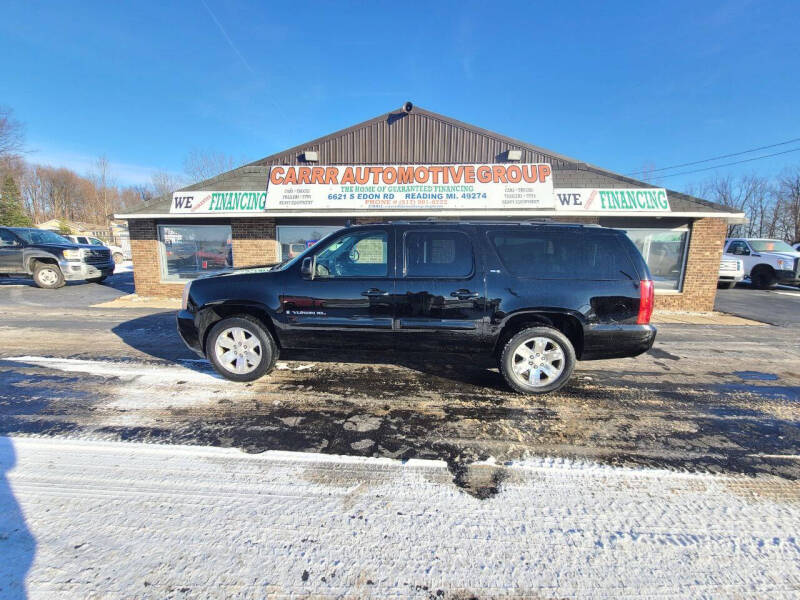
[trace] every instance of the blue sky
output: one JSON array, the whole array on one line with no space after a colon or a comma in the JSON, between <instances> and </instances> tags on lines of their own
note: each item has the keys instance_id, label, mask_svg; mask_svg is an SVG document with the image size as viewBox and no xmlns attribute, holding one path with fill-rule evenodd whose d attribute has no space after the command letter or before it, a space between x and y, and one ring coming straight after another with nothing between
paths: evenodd
<instances>
[{"instance_id":1,"label":"blue sky","mask_svg":"<svg viewBox=\"0 0 800 600\"><path fill-rule=\"evenodd\" d=\"M796 1L523 3L443 2L282 2L193 0L172 2L2 2L0 13L0 104L10 105L26 125L32 161L65 165L85 172L98 155L106 154L120 183L145 182L155 168L180 173L186 153L196 148L220 151L245 161L256 159L394 109L406 101L622 173L668 166L800 137L800 4ZM789 166L800 165L800 151L730 169L772 175ZM679 189L715 171L659 180L663 185ZM771 151L800 147L798 143Z\"/></svg>"}]
</instances>

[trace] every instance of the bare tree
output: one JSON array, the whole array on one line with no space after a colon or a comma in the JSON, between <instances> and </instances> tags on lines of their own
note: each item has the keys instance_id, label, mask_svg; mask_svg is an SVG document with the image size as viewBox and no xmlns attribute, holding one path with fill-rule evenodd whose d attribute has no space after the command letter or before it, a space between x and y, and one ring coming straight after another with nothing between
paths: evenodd
<instances>
[{"instance_id":1,"label":"bare tree","mask_svg":"<svg viewBox=\"0 0 800 600\"><path fill-rule=\"evenodd\" d=\"M788 171L781 175L778 182L778 192L779 202L781 206L782 223L785 239L790 242L800 242L800 169L797 168L792 171Z\"/></svg>"},{"instance_id":2,"label":"bare tree","mask_svg":"<svg viewBox=\"0 0 800 600\"><path fill-rule=\"evenodd\" d=\"M190 152L184 161L184 170L190 181L194 183L208 179L220 174L236 168L237 162L234 158L221 152L207 151L195 149Z\"/></svg>"},{"instance_id":3,"label":"bare tree","mask_svg":"<svg viewBox=\"0 0 800 600\"><path fill-rule=\"evenodd\" d=\"M735 177L730 175L714 178L692 186L692 193L723 205L745 213L748 218L748 223L743 225L730 225L728 229L728 236L736 235L740 233L747 236L761 236L773 226L775 212L774 207L775 199L772 187L765 178L751 174Z\"/></svg>"},{"instance_id":4,"label":"bare tree","mask_svg":"<svg viewBox=\"0 0 800 600\"><path fill-rule=\"evenodd\" d=\"M113 211L112 202L112 196L115 195L114 185L107 157L103 155L96 160L93 172L90 175L90 179L93 183L95 188L95 204L98 210L100 210L104 216L102 220L105 224Z\"/></svg>"},{"instance_id":5,"label":"bare tree","mask_svg":"<svg viewBox=\"0 0 800 600\"><path fill-rule=\"evenodd\" d=\"M164 196L171 196L174 191L182 187L184 183L182 178L166 171L156 171L151 176L151 185L154 198L160 198Z\"/></svg>"},{"instance_id":6,"label":"bare tree","mask_svg":"<svg viewBox=\"0 0 800 600\"><path fill-rule=\"evenodd\" d=\"M0 106L0 157L16 154L22 151L24 144L25 132L23 124L14 118L13 112L12 108Z\"/></svg>"}]
</instances>

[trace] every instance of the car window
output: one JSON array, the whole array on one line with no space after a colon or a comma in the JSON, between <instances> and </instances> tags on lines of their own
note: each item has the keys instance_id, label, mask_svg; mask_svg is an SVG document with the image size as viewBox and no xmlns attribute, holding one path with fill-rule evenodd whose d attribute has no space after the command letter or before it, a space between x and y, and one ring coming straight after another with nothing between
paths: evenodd
<instances>
[{"instance_id":1,"label":"car window","mask_svg":"<svg viewBox=\"0 0 800 600\"><path fill-rule=\"evenodd\" d=\"M356 277L388 277L388 235L386 231L358 231L338 237L314 255L315 259L315 278L326 279Z\"/></svg>"},{"instance_id":2,"label":"car window","mask_svg":"<svg viewBox=\"0 0 800 600\"><path fill-rule=\"evenodd\" d=\"M19 243L15 236L10 232L6 230L0 230L0 247L10 247L17 246Z\"/></svg>"},{"instance_id":3,"label":"car window","mask_svg":"<svg viewBox=\"0 0 800 600\"><path fill-rule=\"evenodd\" d=\"M79 236L75 239L77 239L77 243L82 244L87 244L89 243L86 237L80 236Z\"/></svg>"},{"instance_id":4,"label":"car window","mask_svg":"<svg viewBox=\"0 0 800 600\"><path fill-rule=\"evenodd\" d=\"M503 264L514 276L548 279L620 280L634 278L635 271L626 251L616 235L568 231L539 231L502 230L489 232L489 238Z\"/></svg>"},{"instance_id":5,"label":"car window","mask_svg":"<svg viewBox=\"0 0 800 600\"><path fill-rule=\"evenodd\" d=\"M104 242L103 242L97 238L88 238L90 243L93 245L104 245Z\"/></svg>"},{"instance_id":6,"label":"car window","mask_svg":"<svg viewBox=\"0 0 800 600\"><path fill-rule=\"evenodd\" d=\"M778 240L751 240L750 244L755 252L793 252L794 250L788 243Z\"/></svg>"},{"instance_id":7,"label":"car window","mask_svg":"<svg viewBox=\"0 0 800 600\"><path fill-rule=\"evenodd\" d=\"M472 245L467 235L462 232L450 231L410 231L404 235L404 273L406 277L469 277L473 271L474 258Z\"/></svg>"},{"instance_id":8,"label":"car window","mask_svg":"<svg viewBox=\"0 0 800 600\"><path fill-rule=\"evenodd\" d=\"M729 246L727 252L731 254L740 255L749 255L750 251L746 243L742 241L733 241Z\"/></svg>"}]
</instances>

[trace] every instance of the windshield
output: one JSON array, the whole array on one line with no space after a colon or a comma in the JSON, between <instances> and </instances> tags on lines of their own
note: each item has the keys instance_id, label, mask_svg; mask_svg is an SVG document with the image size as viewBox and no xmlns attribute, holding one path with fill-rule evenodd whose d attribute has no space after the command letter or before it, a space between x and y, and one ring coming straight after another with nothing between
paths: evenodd
<instances>
[{"instance_id":1,"label":"windshield","mask_svg":"<svg viewBox=\"0 0 800 600\"><path fill-rule=\"evenodd\" d=\"M795 252L797 251L785 242L777 240L750 240L749 242L754 251L759 252Z\"/></svg>"},{"instance_id":2,"label":"windshield","mask_svg":"<svg viewBox=\"0 0 800 600\"><path fill-rule=\"evenodd\" d=\"M57 244L61 245L66 244L71 245L74 243L60 235L48 230L30 229L13 229L14 233L27 242L33 244Z\"/></svg>"}]
</instances>

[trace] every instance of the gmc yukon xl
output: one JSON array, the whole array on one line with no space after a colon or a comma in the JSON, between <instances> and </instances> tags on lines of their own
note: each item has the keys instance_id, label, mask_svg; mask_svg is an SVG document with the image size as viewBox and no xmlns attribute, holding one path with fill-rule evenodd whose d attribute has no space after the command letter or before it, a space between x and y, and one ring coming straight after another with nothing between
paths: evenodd
<instances>
[{"instance_id":1,"label":"gmc yukon xl","mask_svg":"<svg viewBox=\"0 0 800 600\"><path fill-rule=\"evenodd\" d=\"M282 349L325 349L333 353L342 348L376 351L411 350L440 353L478 353L494 357L508 385L520 393L543 393L557 390L568 381L577 361L636 356L651 349L657 330L649 323L653 305L654 284L640 252L622 231L593 226L529 223L423 221L354 226L335 232L291 260L273 267L240 269L195 280L186 285L177 322L180 335L189 347L209 359L220 375L235 381L252 381L271 371Z\"/></svg>"}]
</instances>

